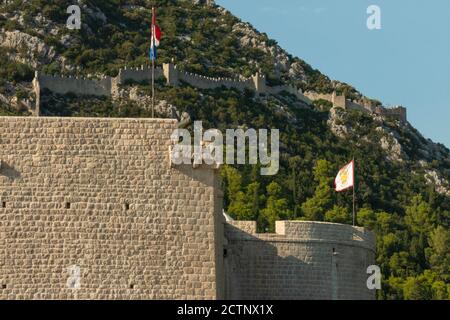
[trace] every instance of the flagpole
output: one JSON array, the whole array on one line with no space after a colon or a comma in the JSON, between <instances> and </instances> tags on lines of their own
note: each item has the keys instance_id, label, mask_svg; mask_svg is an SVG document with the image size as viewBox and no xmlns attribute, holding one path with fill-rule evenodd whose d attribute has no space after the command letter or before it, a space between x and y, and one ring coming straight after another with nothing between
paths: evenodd
<instances>
[{"instance_id":1,"label":"flagpole","mask_svg":"<svg viewBox=\"0 0 450 320\"><path fill-rule=\"evenodd\" d=\"M353 226L356 226L356 218L355 201L355 188L356 184L355 173L355 167L354 156L353 159L353 189L352 187L353 191Z\"/></svg>"},{"instance_id":2,"label":"flagpole","mask_svg":"<svg viewBox=\"0 0 450 320\"><path fill-rule=\"evenodd\" d=\"M152 56L152 106L151 104L152 112L152 118L154 118L154 101L155 97L154 82L154 73L155 63L154 48L151 48L152 51L153 49ZM155 10L153 6L152 9L152 27L151 25L152 33L152 42L154 46L155 44L155 31L154 22Z\"/></svg>"},{"instance_id":3,"label":"flagpole","mask_svg":"<svg viewBox=\"0 0 450 320\"><path fill-rule=\"evenodd\" d=\"M155 69L154 57L152 60L152 118L154 118L154 101L155 97L154 82L154 67Z\"/></svg>"}]
</instances>

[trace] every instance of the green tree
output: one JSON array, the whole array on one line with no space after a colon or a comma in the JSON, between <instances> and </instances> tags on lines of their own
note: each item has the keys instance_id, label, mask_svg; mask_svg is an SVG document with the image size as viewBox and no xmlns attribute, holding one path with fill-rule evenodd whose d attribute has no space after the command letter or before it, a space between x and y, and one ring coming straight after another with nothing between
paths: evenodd
<instances>
[{"instance_id":1,"label":"green tree","mask_svg":"<svg viewBox=\"0 0 450 320\"><path fill-rule=\"evenodd\" d=\"M376 215L376 226L375 230L377 234L386 234L390 232L394 227L394 219L393 215L383 211L382 212L378 212Z\"/></svg>"},{"instance_id":2,"label":"green tree","mask_svg":"<svg viewBox=\"0 0 450 320\"><path fill-rule=\"evenodd\" d=\"M361 208L357 213L357 218L358 224L367 228L371 230L374 230L377 223L377 217L375 213L372 209L368 208Z\"/></svg>"},{"instance_id":3,"label":"green tree","mask_svg":"<svg viewBox=\"0 0 450 320\"><path fill-rule=\"evenodd\" d=\"M334 190L330 187L333 175L333 168L330 162L323 160L318 160L316 165L314 169L314 179L318 184L315 191L313 197L309 198L303 203L301 207L302 213L305 219L316 221L323 221L326 212L331 209L334 199Z\"/></svg>"},{"instance_id":4,"label":"green tree","mask_svg":"<svg viewBox=\"0 0 450 320\"><path fill-rule=\"evenodd\" d=\"M230 166L224 165L221 170L222 186L223 191L224 189L224 207L226 208L230 206L232 202L237 201L238 195L240 191L241 193L242 187L242 176L239 171L234 168Z\"/></svg>"},{"instance_id":5,"label":"green tree","mask_svg":"<svg viewBox=\"0 0 450 320\"><path fill-rule=\"evenodd\" d=\"M299 184L300 184L298 180L299 176L298 172L301 161L301 158L298 156L294 156L289 159L289 166L290 172L289 183L292 191L292 195L294 212L294 218L296 218L298 214L297 212L298 208L298 204L299 192L300 189Z\"/></svg>"},{"instance_id":6,"label":"green tree","mask_svg":"<svg viewBox=\"0 0 450 320\"><path fill-rule=\"evenodd\" d=\"M442 226L439 226L431 232L429 239L429 243L430 247L426 249L426 255L432 269L443 275L445 275L447 279L449 278L450 264L450 231Z\"/></svg>"},{"instance_id":7,"label":"green tree","mask_svg":"<svg viewBox=\"0 0 450 320\"><path fill-rule=\"evenodd\" d=\"M415 274L416 269L415 266L414 262L411 258L410 254L408 252L404 251L399 251L401 252L396 252L390 257L389 262L389 268L392 274L396 276L412 275Z\"/></svg>"},{"instance_id":8,"label":"green tree","mask_svg":"<svg viewBox=\"0 0 450 320\"><path fill-rule=\"evenodd\" d=\"M408 277L403 287L403 295L406 300L432 300L432 291L431 287L425 278L421 277Z\"/></svg>"},{"instance_id":9,"label":"green tree","mask_svg":"<svg viewBox=\"0 0 450 320\"><path fill-rule=\"evenodd\" d=\"M250 183L247 187L242 187L242 175L233 167L225 165L221 171L225 202L225 207L227 207L230 215L239 220L256 220L259 214L260 200L259 189L261 185L257 182Z\"/></svg>"},{"instance_id":10,"label":"green tree","mask_svg":"<svg viewBox=\"0 0 450 320\"><path fill-rule=\"evenodd\" d=\"M320 184L326 184L331 185L333 181L335 172L334 173L335 169L333 166L329 161L321 159L317 161L316 165L314 168L314 180Z\"/></svg>"},{"instance_id":11,"label":"green tree","mask_svg":"<svg viewBox=\"0 0 450 320\"><path fill-rule=\"evenodd\" d=\"M393 300L402 300L404 299L403 294L403 286L405 281L402 277L398 277L390 276L389 277L383 286L383 290L381 293L381 297L382 299Z\"/></svg>"},{"instance_id":12,"label":"green tree","mask_svg":"<svg viewBox=\"0 0 450 320\"><path fill-rule=\"evenodd\" d=\"M330 210L328 210L325 214L325 221L337 223L350 224L352 223L352 218L349 212L346 208L340 206L334 205L334 207Z\"/></svg>"},{"instance_id":13,"label":"green tree","mask_svg":"<svg viewBox=\"0 0 450 320\"><path fill-rule=\"evenodd\" d=\"M410 205L406 207L405 223L412 233L418 234L428 232L433 226L435 220L433 211L430 205L425 201L421 195L416 195L418 196L413 197Z\"/></svg>"},{"instance_id":14,"label":"green tree","mask_svg":"<svg viewBox=\"0 0 450 320\"><path fill-rule=\"evenodd\" d=\"M259 225L265 230L273 232L274 231L275 221L280 220L292 219L292 212L289 208L287 199L282 198L282 190L280 186L277 182L271 182L267 187L267 195L268 195L265 208L261 212L259 221Z\"/></svg>"},{"instance_id":15,"label":"green tree","mask_svg":"<svg viewBox=\"0 0 450 320\"><path fill-rule=\"evenodd\" d=\"M449 286L439 279L437 274L430 270L425 270L424 273L416 277L408 277L403 286L403 290L404 298L408 300L445 300L449 299Z\"/></svg>"},{"instance_id":16,"label":"green tree","mask_svg":"<svg viewBox=\"0 0 450 320\"><path fill-rule=\"evenodd\" d=\"M259 194L259 183L255 182L250 184L246 188L246 192L239 191L235 195L228 209L233 216L239 220L256 220L258 216L259 210L259 201L260 203Z\"/></svg>"},{"instance_id":17,"label":"green tree","mask_svg":"<svg viewBox=\"0 0 450 320\"><path fill-rule=\"evenodd\" d=\"M450 300L450 284L445 285L445 282L441 281L434 281L432 285L433 299L438 300Z\"/></svg>"}]
</instances>

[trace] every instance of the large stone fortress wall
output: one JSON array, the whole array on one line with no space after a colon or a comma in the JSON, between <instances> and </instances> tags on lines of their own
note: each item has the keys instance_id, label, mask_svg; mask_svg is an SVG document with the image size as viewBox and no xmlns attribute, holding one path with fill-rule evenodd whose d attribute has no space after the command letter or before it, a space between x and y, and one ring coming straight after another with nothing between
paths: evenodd
<instances>
[{"instance_id":1,"label":"large stone fortress wall","mask_svg":"<svg viewBox=\"0 0 450 320\"><path fill-rule=\"evenodd\" d=\"M368 292L366 268L374 263L374 235L362 228L329 223L294 221L276 222L276 234L256 234L256 222L236 221L225 223L222 213L222 195L216 166L173 165L170 160L171 134L178 125L177 121L165 119L126 119L34 117L0 117L0 299L288 299L374 299L374 292ZM79 269L80 282L74 281L74 267Z\"/></svg>"},{"instance_id":2,"label":"large stone fortress wall","mask_svg":"<svg viewBox=\"0 0 450 320\"><path fill-rule=\"evenodd\" d=\"M276 234L256 234L256 222L244 221L233 221L225 226L226 247L225 264L225 271L226 279L225 283L226 297L236 299L375 299L375 292L368 289L366 283L368 276L366 272L368 266L374 264L375 258L375 243L373 234L362 228L338 224L318 222L292 221L276 221Z\"/></svg>"},{"instance_id":3,"label":"large stone fortress wall","mask_svg":"<svg viewBox=\"0 0 450 320\"><path fill-rule=\"evenodd\" d=\"M35 117L0 117L0 299L94 299L213 299L222 297L222 243L223 237L220 194L218 192L216 171L208 167L171 166L169 159L170 135L177 126L176 120L153 119L52 118ZM70 266L79 266L81 281L79 289L69 288L71 276Z\"/></svg>"}]
</instances>

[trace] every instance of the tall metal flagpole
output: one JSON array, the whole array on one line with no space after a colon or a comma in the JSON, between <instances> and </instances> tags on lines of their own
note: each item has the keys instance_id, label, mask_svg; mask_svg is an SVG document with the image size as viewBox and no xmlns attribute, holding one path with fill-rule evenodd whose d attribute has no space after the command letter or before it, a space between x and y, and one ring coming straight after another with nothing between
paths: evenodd
<instances>
[{"instance_id":1,"label":"tall metal flagpole","mask_svg":"<svg viewBox=\"0 0 450 320\"><path fill-rule=\"evenodd\" d=\"M151 54L152 60L152 107L151 105L152 111L152 118L154 118L154 101L155 97L154 82L154 75L155 61L154 46L156 45L155 36L155 30L154 21L155 13L155 9L156 8L152 7L152 23L151 27L152 35L152 45L153 47L151 48L152 52L152 56Z\"/></svg>"},{"instance_id":2,"label":"tall metal flagpole","mask_svg":"<svg viewBox=\"0 0 450 320\"><path fill-rule=\"evenodd\" d=\"M356 224L356 218L355 201L355 188L356 184L355 173L355 167L354 156L352 161L353 163L353 189L352 187L353 191L353 226L357 225Z\"/></svg>"}]
</instances>

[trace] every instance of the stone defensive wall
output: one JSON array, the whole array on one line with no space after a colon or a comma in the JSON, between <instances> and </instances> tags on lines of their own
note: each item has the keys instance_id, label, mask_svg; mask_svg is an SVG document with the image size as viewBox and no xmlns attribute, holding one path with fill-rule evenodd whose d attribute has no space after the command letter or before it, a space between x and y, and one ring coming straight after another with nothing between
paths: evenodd
<instances>
[{"instance_id":1,"label":"stone defensive wall","mask_svg":"<svg viewBox=\"0 0 450 320\"><path fill-rule=\"evenodd\" d=\"M217 171L209 167L172 166L169 160L170 135L178 126L177 121L168 119L131 119L32 117L0 117L0 299L210 299L223 298L223 221Z\"/></svg>"},{"instance_id":2,"label":"stone defensive wall","mask_svg":"<svg viewBox=\"0 0 450 320\"><path fill-rule=\"evenodd\" d=\"M150 67L141 66L140 68L128 68L120 69L118 75L115 79L120 85L129 80L137 82L141 82L145 81L150 82L152 78L152 71ZM155 76L155 80L163 76L163 69L160 67L155 67L154 72Z\"/></svg>"},{"instance_id":3,"label":"stone defensive wall","mask_svg":"<svg viewBox=\"0 0 450 320\"><path fill-rule=\"evenodd\" d=\"M344 96L337 96L335 93L331 94L327 94L319 93L312 91L308 91L303 94L308 98L313 101L318 100L325 100L331 102L335 106L343 108L347 107L346 106L346 100Z\"/></svg>"},{"instance_id":4,"label":"stone defensive wall","mask_svg":"<svg viewBox=\"0 0 450 320\"><path fill-rule=\"evenodd\" d=\"M140 68L126 68L120 69L117 77L112 78L106 76L99 80L46 75L36 72L33 82L34 90L37 98L36 105L37 114L39 114L40 104L40 95L42 89L47 89L55 93L64 94L71 92L75 94L82 95L110 96L114 98L118 96L119 86L129 81L140 82L152 80L152 72L150 67L141 66ZM202 89L213 89L223 87L236 89L242 91L247 90L252 90L260 94L277 94L284 91L294 95L300 100L307 104L311 104L311 100L301 93L302 91L288 85L271 87L266 84L266 78L258 73L248 78L216 78L204 76L179 70L175 65L168 63L160 67L155 67L155 80L161 77L165 77L167 85L178 86L183 82L195 87Z\"/></svg>"},{"instance_id":5,"label":"stone defensive wall","mask_svg":"<svg viewBox=\"0 0 450 320\"><path fill-rule=\"evenodd\" d=\"M276 221L276 234L256 234L256 221L232 221L225 224L225 253L224 257L225 279L225 297L235 299L375 299L375 291L368 289L366 283L368 276L367 267L375 263L375 243L374 234L362 228L339 224L319 222L293 221Z\"/></svg>"},{"instance_id":6,"label":"stone defensive wall","mask_svg":"<svg viewBox=\"0 0 450 320\"><path fill-rule=\"evenodd\" d=\"M37 74L35 77L39 83L41 89L47 88L53 92L60 94L64 94L71 93L83 95L109 96L111 93L111 77L105 77L99 80L88 79L84 78L64 77L47 75L43 74Z\"/></svg>"},{"instance_id":7,"label":"stone defensive wall","mask_svg":"<svg viewBox=\"0 0 450 320\"><path fill-rule=\"evenodd\" d=\"M354 101L347 99L345 95L338 95L334 92L330 94L325 94L309 91L304 93L305 96L312 101L318 100L322 99L331 102L334 106L350 110L355 110L367 113L393 118L405 123L407 120L407 109L401 106L397 106L392 108L387 108L382 106L378 106L373 102L367 99L366 98Z\"/></svg>"},{"instance_id":8,"label":"stone defensive wall","mask_svg":"<svg viewBox=\"0 0 450 320\"><path fill-rule=\"evenodd\" d=\"M397 106L399 107L387 108L378 107L375 109L375 113L383 116L395 118L405 122L407 121L407 109L401 106Z\"/></svg>"},{"instance_id":9,"label":"stone defensive wall","mask_svg":"<svg viewBox=\"0 0 450 320\"><path fill-rule=\"evenodd\" d=\"M248 78L214 78L187 72L179 70L176 66L170 63L166 63L161 66L154 69L155 79L165 77L167 85L178 86L182 83L186 83L194 87L202 89L213 89L223 87L236 89L242 91L247 90L252 90L259 94L278 94L285 92L295 96L299 100L309 105L316 100L322 99L331 102L334 106L346 109L356 110L388 117L394 118L403 122L407 122L406 108L400 106L392 108L386 108L382 106L376 106L372 101L365 99L354 101L347 99L345 95L338 95L334 92L330 94L325 94L309 91L304 93L300 90L290 85L274 86L272 87L267 85L265 76L258 73ZM140 68L128 68L120 69L117 77L111 78L106 76L99 80L56 76L52 76L36 73L33 81L33 85L36 96L36 109L35 113L39 115L40 103L40 94L42 89L46 89L61 94L65 94L70 92L80 95L90 95L118 97L119 86L129 81L138 82L150 82L152 79L152 72L150 67L141 66Z\"/></svg>"},{"instance_id":10,"label":"stone defensive wall","mask_svg":"<svg viewBox=\"0 0 450 320\"><path fill-rule=\"evenodd\" d=\"M175 69L177 74L173 76L175 76L178 81L182 81L187 83L192 86L202 89L213 89L222 87L231 88L237 89L243 91L246 89L255 90L255 88L252 77L244 80L228 78L216 78L208 77L192 73L185 72Z\"/></svg>"}]
</instances>

